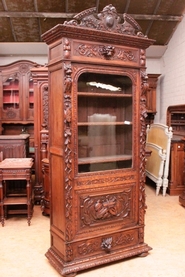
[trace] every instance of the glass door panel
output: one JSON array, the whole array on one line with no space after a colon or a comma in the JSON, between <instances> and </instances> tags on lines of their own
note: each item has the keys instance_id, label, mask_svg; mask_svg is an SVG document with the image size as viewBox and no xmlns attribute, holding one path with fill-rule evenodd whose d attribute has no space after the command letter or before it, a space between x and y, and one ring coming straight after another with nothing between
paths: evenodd
<instances>
[{"instance_id":1,"label":"glass door panel","mask_svg":"<svg viewBox=\"0 0 185 277\"><path fill-rule=\"evenodd\" d=\"M29 79L29 109L34 109L34 95L33 84L33 80L31 76Z\"/></svg>"},{"instance_id":2,"label":"glass door panel","mask_svg":"<svg viewBox=\"0 0 185 277\"><path fill-rule=\"evenodd\" d=\"M9 77L3 84L3 109L6 110L10 108L17 109L19 109L19 79L16 77Z\"/></svg>"},{"instance_id":3,"label":"glass door panel","mask_svg":"<svg viewBox=\"0 0 185 277\"><path fill-rule=\"evenodd\" d=\"M85 73L80 76L78 86L78 166L79 173L124 168L132 168L132 107L132 82L127 76L111 75L105 74Z\"/></svg>"}]
</instances>

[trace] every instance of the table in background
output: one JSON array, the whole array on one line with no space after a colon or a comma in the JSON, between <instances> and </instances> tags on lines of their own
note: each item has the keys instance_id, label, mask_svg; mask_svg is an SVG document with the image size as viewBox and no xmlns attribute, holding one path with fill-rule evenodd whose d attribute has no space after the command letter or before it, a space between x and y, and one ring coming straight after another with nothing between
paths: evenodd
<instances>
[{"instance_id":1,"label":"table in background","mask_svg":"<svg viewBox=\"0 0 185 277\"><path fill-rule=\"evenodd\" d=\"M3 160L0 164L0 207L1 223L4 227L4 219L7 217L7 206L13 206L17 205L21 207L22 205L28 207L25 209L21 209L15 210L15 209L8 211L9 214L18 214L20 213L27 214L28 224L30 226L33 209L32 192L31 171L32 173L33 159L31 158L8 158ZM25 188L24 192L21 185L21 191L13 191L13 193L7 190L8 181L16 181L16 180L20 181L24 180L26 181Z\"/></svg>"}]
</instances>

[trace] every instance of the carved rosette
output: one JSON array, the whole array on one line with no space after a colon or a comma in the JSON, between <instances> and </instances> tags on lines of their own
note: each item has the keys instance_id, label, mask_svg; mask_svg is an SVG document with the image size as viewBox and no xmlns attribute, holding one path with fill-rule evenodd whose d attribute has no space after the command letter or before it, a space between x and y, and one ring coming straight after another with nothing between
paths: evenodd
<instances>
[{"instance_id":1,"label":"carved rosette","mask_svg":"<svg viewBox=\"0 0 185 277\"><path fill-rule=\"evenodd\" d=\"M140 184L139 191L140 195L139 200L139 224L142 225L144 224L144 216L146 207L145 200L145 177L146 179L145 170L146 158L145 158L146 138L146 127L145 118L147 117L146 102L146 93L148 89L148 81L147 83L148 78L146 73L145 71L141 71L141 87L140 106ZM140 241L142 244L144 236L143 231L143 230L141 227L139 233L140 237Z\"/></svg>"},{"instance_id":2,"label":"carved rosette","mask_svg":"<svg viewBox=\"0 0 185 277\"><path fill-rule=\"evenodd\" d=\"M19 70L22 74L24 74L30 71L30 69L28 65L24 63L22 63L21 65L20 63Z\"/></svg>"}]
</instances>

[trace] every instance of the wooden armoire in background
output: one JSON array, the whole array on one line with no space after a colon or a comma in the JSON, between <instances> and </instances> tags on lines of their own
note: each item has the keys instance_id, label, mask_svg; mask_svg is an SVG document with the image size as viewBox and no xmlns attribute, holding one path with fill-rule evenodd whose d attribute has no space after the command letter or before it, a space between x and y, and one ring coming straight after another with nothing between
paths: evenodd
<instances>
[{"instance_id":1,"label":"wooden armoire in background","mask_svg":"<svg viewBox=\"0 0 185 277\"><path fill-rule=\"evenodd\" d=\"M173 196L174 195L178 195L182 194L185 190L185 105L176 105L172 106L169 106L167 110L167 125L172 127L173 133L172 141L171 142L170 163L169 176L169 180L168 193Z\"/></svg>"},{"instance_id":2,"label":"wooden armoire in background","mask_svg":"<svg viewBox=\"0 0 185 277\"><path fill-rule=\"evenodd\" d=\"M154 119L157 112L156 105L156 93L157 83L158 79L161 74L148 74L148 89L146 93L146 105L147 113L146 124L149 125L153 123L154 123Z\"/></svg>"},{"instance_id":3,"label":"wooden armoire in background","mask_svg":"<svg viewBox=\"0 0 185 277\"><path fill-rule=\"evenodd\" d=\"M47 158L48 152L47 146L48 142L48 118L49 114L48 91L48 68L45 66L40 66L42 67L32 68L31 71L33 81L34 99L34 145L35 167L35 176L34 195L34 199L35 203L40 204L44 193L43 186L42 160L42 159Z\"/></svg>"},{"instance_id":4,"label":"wooden armoire in background","mask_svg":"<svg viewBox=\"0 0 185 277\"><path fill-rule=\"evenodd\" d=\"M147 83L145 50L154 42L143 35L137 22L126 13L121 19L112 5L108 5L96 16L96 8L88 9L75 16L74 20L56 26L41 36L49 46L49 61L48 65L49 79L49 156L51 195L50 227L51 237L51 245L46 255L53 266L62 276L75 275L78 271L138 255L145 256L151 248L144 242L145 188L145 146L146 132L145 119L147 115L146 108L146 99Z\"/></svg>"},{"instance_id":5,"label":"wooden armoire in background","mask_svg":"<svg viewBox=\"0 0 185 277\"><path fill-rule=\"evenodd\" d=\"M19 60L19 61L6 65L0 67L0 134L5 135L18 135L21 133L28 133L30 136L30 147L34 147L34 103L33 82L30 69L39 65L31 61L25 60Z\"/></svg>"}]
</instances>

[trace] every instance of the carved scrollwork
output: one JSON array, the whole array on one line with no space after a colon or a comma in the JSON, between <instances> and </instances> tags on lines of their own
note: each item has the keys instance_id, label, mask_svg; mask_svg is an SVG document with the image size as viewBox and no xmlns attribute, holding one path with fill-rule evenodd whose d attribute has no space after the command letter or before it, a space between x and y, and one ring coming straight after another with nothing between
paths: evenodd
<instances>
[{"instance_id":1,"label":"carved scrollwork","mask_svg":"<svg viewBox=\"0 0 185 277\"><path fill-rule=\"evenodd\" d=\"M84 255L92 253L98 250L99 250L99 243L96 241L92 242L90 242L84 243L78 246L78 252L80 255Z\"/></svg>"},{"instance_id":2,"label":"carved scrollwork","mask_svg":"<svg viewBox=\"0 0 185 277\"><path fill-rule=\"evenodd\" d=\"M114 234L110 237L103 237L98 239L92 240L88 240L78 245L77 250L78 248L78 253L81 255L86 255L94 253L98 251L103 250L108 253L113 249L119 246L125 247L128 245L134 244L137 240L137 238L133 235L136 233L132 232L125 232L123 233Z\"/></svg>"},{"instance_id":3,"label":"carved scrollwork","mask_svg":"<svg viewBox=\"0 0 185 277\"><path fill-rule=\"evenodd\" d=\"M138 23L129 15L125 13L120 17L117 12L115 7L111 4L106 6L105 6L103 10L99 13L97 15L96 10L96 8L91 8L84 11L78 14L70 21L66 21L65 20L64 25L69 25L88 28L95 29L103 31L107 31L117 33L130 35L135 36L144 36Z\"/></svg>"},{"instance_id":4,"label":"carved scrollwork","mask_svg":"<svg viewBox=\"0 0 185 277\"><path fill-rule=\"evenodd\" d=\"M115 60L130 61L136 61L136 53L133 52L133 51L120 48L116 47L116 48L110 45L97 45L91 44L93 45L86 43L87 44L82 43L84 44L80 44L76 47L76 51L79 55L89 57L95 57L108 59Z\"/></svg>"}]
</instances>

